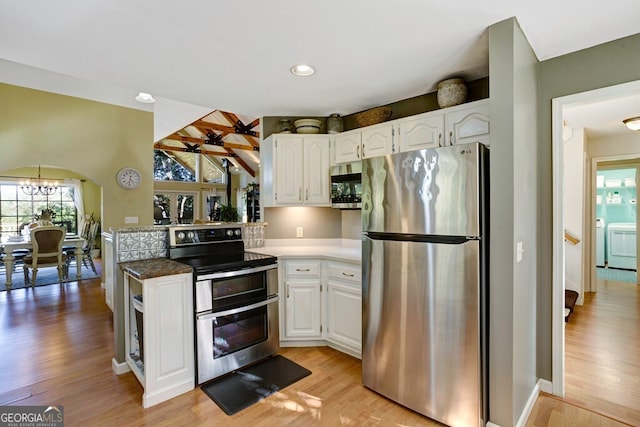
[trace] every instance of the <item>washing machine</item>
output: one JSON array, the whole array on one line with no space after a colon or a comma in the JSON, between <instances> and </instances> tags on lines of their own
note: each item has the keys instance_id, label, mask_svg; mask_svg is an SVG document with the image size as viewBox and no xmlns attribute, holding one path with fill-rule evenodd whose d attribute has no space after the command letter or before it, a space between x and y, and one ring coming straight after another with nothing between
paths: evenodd
<instances>
[{"instance_id":1,"label":"washing machine","mask_svg":"<svg viewBox=\"0 0 640 427\"><path fill-rule=\"evenodd\" d=\"M618 268L636 270L636 223L610 223L608 227L607 263L609 268Z\"/></svg>"},{"instance_id":2,"label":"washing machine","mask_svg":"<svg viewBox=\"0 0 640 427\"><path fill-rule=\"evenodd\" d=\"M596 218L596 267L605 267L605 222L604 218Z\"/></svg>"}]
</instances>

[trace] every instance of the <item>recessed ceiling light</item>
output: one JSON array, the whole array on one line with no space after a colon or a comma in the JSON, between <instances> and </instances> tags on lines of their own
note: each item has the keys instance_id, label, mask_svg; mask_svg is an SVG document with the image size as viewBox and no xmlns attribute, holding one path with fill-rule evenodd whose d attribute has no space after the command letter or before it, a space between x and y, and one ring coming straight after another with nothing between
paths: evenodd
<instances>
[{"instance_id":1,"label":"recessed ceiling light","mask_svg":"<svg viewBox=\"0 0 640 427\"><path fill-rule=\"evenodd\" d=\"M298 64L293 66L290 70L294 75L299 76L310 76L314 74L315 73L315 69L311 65L303 64Z\"/></svg>"},{"instance_id":2,"label":"recessed ceiling light","mask_svg":"<svg viewBox=\"0 0 640 427\"><path fill-rule=\"evenodd\" d=\"M629 129L634 130L640 130L640 117L632 117L634 118L630 118L623 120L623 122Z\"/></svg>"},{"instance_id":3,"label":"recessed ceiling light","mask_svg":"<svg viewBox=\"0 0 640 427\"><path fill-rule=\"evenodd\" d=\"M153 103L157 101L155 99L151 94L147 93L141 92L135 97L135 101L136 100L143 103Z\"/></svg>"}]
</instances>

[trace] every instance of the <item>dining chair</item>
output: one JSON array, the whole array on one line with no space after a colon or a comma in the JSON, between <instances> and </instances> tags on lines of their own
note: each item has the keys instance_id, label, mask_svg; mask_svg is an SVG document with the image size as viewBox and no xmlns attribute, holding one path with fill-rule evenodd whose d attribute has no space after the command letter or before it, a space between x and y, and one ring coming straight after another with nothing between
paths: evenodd
<instances>
[{"instance_id":1,"label":"dining chair","mask_svg":"<svg viewBox=\"0 0 640 427\"><path fill-rule=\"evenodd\" d=\"M85 241L82 250L81 260L85 268L87 268L87 262L96 276L97 272L92 255L92 252L94 248L98 230L100 225L97 221L84 222L81 231L81 236ZM68 271L70 263L75 257L74 251L76 247L72 247L71 250L65 250L66 255L67 253L66 270L64 271ZM76 259L76 263L80 261Z\"/></svg>"},{"instance_id":2,"label":"dining chair","mask_svg":"<svg viewBox=\"0 0 640 427\"><path fill-rule=\"evenodd\" d=\"M36 282L38 269L48 267L57 267L59 280L61 283L66 277L66 255L62 249L62 244L65 237L65 232L64 228L56 226L42 226L31 229L30 234L33 249L31 255L27 256L23 259L24 265L25 286L29 284L33 287ZM30 281L28 269L32 269L32 277Z\"/></svg>"}]
</instances>

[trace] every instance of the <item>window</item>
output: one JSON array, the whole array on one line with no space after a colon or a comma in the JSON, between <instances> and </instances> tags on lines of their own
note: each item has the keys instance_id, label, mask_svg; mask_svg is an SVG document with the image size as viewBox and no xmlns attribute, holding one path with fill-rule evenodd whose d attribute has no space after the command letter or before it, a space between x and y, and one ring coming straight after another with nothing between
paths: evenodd
<instances>
[{"instance_id":1,"label":"window","mask_svg":"<svg viewBox=\"0 0 640 427\"><path fill-rule=\"evenodd\" d=\"M154 150L154 180L159 181L198 182L217 184L224 184L225 180L225 174L222 168L209 156L196 153L174 151ZM198 181L198 171L202 178Z\"/></svg>"},{"instance_id":2,"label":"window","mask_svg":"<svg viewBox=\"0 0 640 427\"><path fill-rule=\"evenodd\" d=\"M60 186L54 194L49 196L39 195L32 196L25 194L17 183L3 182L0 186L0 232L1 236L18 234L23 226L34 221L35 215L39 215L45 208L54 211L53 223L64 227L69 232L75 233L77 229L77 212L73 199L73 188L64 186Z\"/></svg>"},{"instance_id":3,"label":"window","mask_svg":"<svg viewBox=\"0 0 640 427\"><path fill-rule=\"evenodd\" d=\"M154 224L167 224L171 223L178 224L190 224L194 222L194 207L196 204L198 193L184 192L156 192L154 195Z\"/></svg>"}]
</instances>

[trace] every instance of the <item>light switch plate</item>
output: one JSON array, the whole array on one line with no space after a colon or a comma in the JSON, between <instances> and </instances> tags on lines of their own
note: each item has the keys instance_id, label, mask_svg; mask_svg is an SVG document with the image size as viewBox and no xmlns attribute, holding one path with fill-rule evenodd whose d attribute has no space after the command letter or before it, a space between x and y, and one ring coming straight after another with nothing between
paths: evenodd
<instances>
[{"instance_id":1,"label":"light switch plate","mask_svg":"<svg viewBox=\"0 0 640 427\"><path fill-rule=\"evenodd\" d=\"M128 224L137 224L138 222L138 217L136 216L134 217L125 217L125 223Z\"/></svg>"},{"instance_id":2,"label":"light switch plate","mask_svg":"<svg viewBox=\"0 0 640 427\"><path fill-rule=\"evenodd\" d=\"M523 246L523 242L517 242L516 249L516 262L521 262L523 259L523 253L524 251Z\"/></svg>"}]
</instances>

